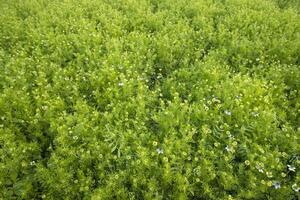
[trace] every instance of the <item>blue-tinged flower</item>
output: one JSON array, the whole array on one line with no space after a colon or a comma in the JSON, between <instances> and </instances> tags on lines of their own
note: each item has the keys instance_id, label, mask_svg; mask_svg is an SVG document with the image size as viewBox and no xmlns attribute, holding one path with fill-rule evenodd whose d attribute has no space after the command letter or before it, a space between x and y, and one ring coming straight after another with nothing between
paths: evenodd
<instances>
[{"instance_id":1,"label":"blue-tinged flower","mask_svg":"<svg viewBox=\"0 0 300 200\"><path fill-rule=\"evenodd\" d=\"M291 165L287 165L289 171L295 172L296 168L296 167Z\"/></svg>"},{"instance_id":2,"label":"blue-tinged flower","mask_svg":"<svg viewBox=\"0 0 300 200\"><path fill-rule=\"evenodd\" d=\"M163 149L159 148L156 149L156 150L158 154L163 154Z\"/></svg>"},{"instance_id":3,"label":"blue-tinged flower","mask_svg":"<svg viewBox=\"0 0 300 200\"><path fill-rule=\"evenodd\" d=\"M281 187L281 186L280 182L276 181L274 182L273 182L272 186L276 189L282 188Z\"/></svg>"}]
</instances>

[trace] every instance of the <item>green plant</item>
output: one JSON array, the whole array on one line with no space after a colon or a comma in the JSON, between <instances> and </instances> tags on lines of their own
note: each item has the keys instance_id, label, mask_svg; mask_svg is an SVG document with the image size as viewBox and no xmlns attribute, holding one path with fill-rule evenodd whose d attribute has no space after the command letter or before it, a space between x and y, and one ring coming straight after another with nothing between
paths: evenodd
<instances>
[{"instance_id":1,"label":"green plant","mask_svg":"<svg viewBox=\"0 0 300 200\"><path fill-rule=\"evenodd\" d=\"M0 0L0 195L0 199L281 199L298 199L300 187L300 80L300 31L299 8L297 1L257 0L193 0L189 1L179 0L74 0L54 1L44 0L6 1Z\"/></svg>"}]
</instances>

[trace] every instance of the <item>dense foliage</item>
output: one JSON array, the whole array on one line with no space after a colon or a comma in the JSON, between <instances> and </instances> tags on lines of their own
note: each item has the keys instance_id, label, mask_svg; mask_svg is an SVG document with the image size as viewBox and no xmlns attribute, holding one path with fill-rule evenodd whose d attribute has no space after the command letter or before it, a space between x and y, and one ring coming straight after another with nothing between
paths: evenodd
<instances>
[{"instance_id":1,"label":"dense foliage","mask_svg":"<svg viewBox=\"0 0 300 200\"><path fill-rule=\"evenodd\" d=\"M79 0L0 0L0 199L156 199L264 199L295 200L300 198L300 6L299 0Z\"/></svg>"}]
</instances>

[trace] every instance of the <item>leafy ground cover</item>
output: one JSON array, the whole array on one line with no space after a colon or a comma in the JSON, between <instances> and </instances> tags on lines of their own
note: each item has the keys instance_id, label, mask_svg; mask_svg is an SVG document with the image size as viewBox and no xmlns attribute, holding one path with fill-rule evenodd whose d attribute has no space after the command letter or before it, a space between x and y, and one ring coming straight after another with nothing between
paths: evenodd
<instances>
[{"instance_id":1,"label":"leafy ground cover","mask_svg":"<svg viewBox=\"0 0 300 200\"><path fill-rule=\"evenodd\" d=\"M209 199L264 199L295 200L300 198L300 39L300 5L298 0L189 0L51 0L0 0L0 199Z\"/></svg>"}]
</instances>

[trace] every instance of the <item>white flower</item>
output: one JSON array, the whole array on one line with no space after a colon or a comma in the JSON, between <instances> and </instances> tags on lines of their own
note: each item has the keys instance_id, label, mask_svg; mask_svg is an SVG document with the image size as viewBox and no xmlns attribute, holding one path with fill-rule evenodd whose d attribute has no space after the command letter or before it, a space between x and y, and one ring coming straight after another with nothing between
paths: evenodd
<instances>
[{"instance_id":1,"label":"white flower","mask_svg":"<svg viewBox=\"0 0 300 200\"><path fill-rule=\"evenodd\" d=\"M163 154L163 149L159 148L156 149L156 150L158 154Z\"/></svg>"},{"instance_id":2,"label":"white flower","mask_svg":"<svg viewBox=\"0 0 300 200\"><path fill-rule=\"evenodd\" d=\"M252 112L252 115L255 117L259 117L259 113L257 112Z\"/></svg>"},{"instance_id":3,"label":"white flower","mask_svg":"<svg viewBox=\"0 0 300 200\"><path fill-rule=\"evenodd\" d=\"M237 99L241 99L241 97L242 96L238 95L234 97Z\"/></svg>"},{"instance_id":4,"label":"white flower","mask_svg":"<svg viewBox=\"0 0 300 200\"><path fill-rule=\"evenodd\" d=\"M226 110L225 109L224 113L229 116L232 114L230 111Z\"/></svg>"},{"instance_id":5,"label":"white flower","mask_svg":"<svg viewBox=\"0 0 300 200\"><path fill-rule=\"evenodd\" d=\"M213 97L212 101L218 103L222 102L216 97Z\"/></svg>"},{"instance_id":6,"label":"white flower","mask_svg":"<svg viewBox=\"0 0 300 200\"><path fill-rule=\"evenodd\" d=\"M264 173L263 167L259 166L261 165L256 165L256 169L261 173Z\"/></svg>"},{"instance_id":7,"label":"white flower","mask_svg":"<svg viewBox=\"0 0 300 200\"><path fill-rule=\"evenodd\" d=\"M124 85L123 82L119 82L118 85L118 86L122 87Z\"/></svg>"},{"instance_id":8,"label":"white flower","mask_svg":"<svg viewBox=\"0 0 300 200\"><path fill-rule=\"evenodd\" d=\"M295 172L296 169L297 168L291 165L287 165L289 171Z\"/></svg>"},{"instance_id":9,"label":"white flower","mask_svg":"<svg viewBox=\"0 0 300 200\"><path fill-rule=\"evenodd\" d=\"M272 183L274 184L272 184L275 189L277 189L281 188L281 186L280 182L276 181L274 182Z\"/></svg>"},{"instance_id":10,"label":"white flower","mask_svg":"<svg viewBox=\"0 0 300 200\"><path fill-rule=\"evenodd\" d=\"M209 107L204 104L204 108L206 112L207 111L209 110Z\"/></svg>"},{"instance_id":11,"label":"white flower","mask_svg":"<svg viewBox=\"0 0 300 200\"><path fill-rule=\"evenodd\" d=\"M227 145L225 148L226 151L229 152L231 151L231 148Z\"/></svg>"},{"instance_id":12,"label":"white flower","mask_svg":"<svg viewBox=\"0 0 300 200\"><path fill-rule=\"evenodd\" d=\"M31 166L35 165L35 161L31 161L30 164Z\"/></svg>"},{"instance_id":13,"label":"white flower","mask_svg":"<svg viewBox=\"0 0 300 200\"><path fill-rule=\"evenodd\" d=\"M300 187L297 186L297 184L293 184L292 187L292 188L295 192L299 192L300 191Z\"/></svg>"},{"instance_id":14,"label":"white flower","mask_svg":"<svg viewBox=\"0 0 300 200\"><path fill-rule=\"evenodd\" d=\"M272 172L266 172L266 174L268 178L272 178L273 177Z\"/></svg>"},{"instance_id":15,"label":"white flower","mask_svg":"<svg viewBox=\"0 0 300 200\"><path fill-rule=\"evenodd\" d=\"M248 160L247 160L243 163L245 163L245 165L249 166L250 165L250 161Z\"/></svg>"}]
</instances>

